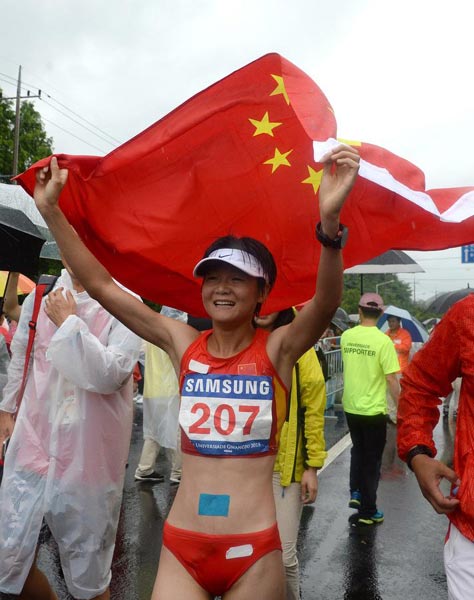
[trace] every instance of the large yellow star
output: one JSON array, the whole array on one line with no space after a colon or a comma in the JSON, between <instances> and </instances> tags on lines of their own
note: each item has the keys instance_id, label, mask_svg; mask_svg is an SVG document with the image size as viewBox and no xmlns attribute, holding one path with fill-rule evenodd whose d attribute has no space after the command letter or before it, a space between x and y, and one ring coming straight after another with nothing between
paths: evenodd
<instances>
[{"instance_id":1,"label":"large yellow star","mask_svg":"<svg viewBox=\"0 0 474 600\"><path fill-rule=\"evenodd\" d=\"M272 164L272 174L282 165L287 166L291 166L286 157L294 150L290 150L287 152L281 154L277 147L275 150L274 157L264 162L263 164Z\"/></svg>"},{"instance_id":2,"label":"large yellow star","mask_svg":"<svg viewBox=\"0 0 474 600\"><path fill-rule=\"evenodd\" d=\"M270 96L281 94L283 95L288 106L289 104L290 106L290 101L287 93L286 90L284 82L283 77L277 75L271 74L272 78L277 82L277 87L271 92Z\"/></svg>"},{"instance_id":3,"label":"large yellow star","mask_svg":"<svg viewBox=\"0 0 474 600\"><path fill-rule=\"evenodd\" d=\"M268 112L266 112L261 121L249 118L249 120L256 129L252 136L256 136L262 134L267 134L273 137L273 129L283 124L279 122L270 122Z\"/></svg>"},{"instance_id":4,"label":"large yellow star","mask_svg":"<svg viewBox=\"0 0 474 600\"><path fill-rule=\"evenodd\" d=\"M314 193L316 195L318 191L321 181L323 170L316 171L308 165L307 168L308 168L309 176L308 178L302 181L302 183L307 184L312 184Z\"/></svg>"}]
</instances>

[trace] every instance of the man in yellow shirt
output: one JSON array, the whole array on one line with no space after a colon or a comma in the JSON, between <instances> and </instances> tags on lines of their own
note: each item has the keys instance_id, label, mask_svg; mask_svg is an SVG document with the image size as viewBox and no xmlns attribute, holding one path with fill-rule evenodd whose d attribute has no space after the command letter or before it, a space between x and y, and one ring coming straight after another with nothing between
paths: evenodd
<instances>
[{"instance_id":1,"label":"man in yellow shirt","mask_svg":"<svg viewBox=\"0 0 474 600\"><path fill-rule=\"evenodd\" d=\"M359 311L360 325L346 331L341 335L341 345L344 370L344 389L342 402L352 441L350 473L350 486L351 498L348 506L359 509L349 520L352 525L373 525L384 520L384 514L377 509L376 501L382 455L386 440L387 407L386 402L386 392L387 386L394 401L398 402L399 386L396 374L399 370L399 364L393 344L388 337L377 328L377 322L384 309L382 297L375 293L367 293L362 295L359 302Z\"/></svg>"}]
</instances>

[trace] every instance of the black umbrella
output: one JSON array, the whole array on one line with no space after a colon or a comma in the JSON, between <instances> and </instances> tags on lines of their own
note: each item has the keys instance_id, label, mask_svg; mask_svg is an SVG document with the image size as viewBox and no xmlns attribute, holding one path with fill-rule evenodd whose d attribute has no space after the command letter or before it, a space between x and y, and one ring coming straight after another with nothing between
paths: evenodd
<instances>
[{"instance_id":1,"label":"black umbrella","mask_svg":"<svg viewBox=\"0 0 474 600\"><path fill-rule=\"evenodd\" d=\"M474 289L469 287L457 290L451 292L447 292L440 295L430 302L427 307L427 311L439 314L444 314L453 304L469 295L469 294L474 293Z\"/></svg>"},{"instance_id":2,"label":"black umbrella","mask_svg":"<svg viewBox=\"0 0 474 600\"><path fill-rule=\"evenodd\" d=\"M404 252L399 250L390 250L362 264L351 267L344 271L345 274L360 274L360 281L361 295L364 291L363 286L363 274L387 274L424 272L423 268Z\"/></svg>"},{"instance_id":3,"label":"black umbrella","mask_svg":"<svg viewBox=\"0 0 474 600\"><path fill-rule=\"evenodd\" d=\"M20 210L7 206L0 205L0 270L13 271L18 271L30 277L36 277L38 269L40 252L45 240L31 220Z\"/></svg>"}]
</instances>

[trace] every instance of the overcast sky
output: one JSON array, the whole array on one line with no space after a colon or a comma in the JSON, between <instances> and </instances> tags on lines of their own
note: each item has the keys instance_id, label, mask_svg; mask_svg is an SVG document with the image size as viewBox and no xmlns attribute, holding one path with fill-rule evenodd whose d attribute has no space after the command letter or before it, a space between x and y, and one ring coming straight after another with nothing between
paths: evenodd
<instances>
[{"instance_id":1,"label":"overcast sky","mask_svg":"<svg viewBox=\"0 0 474 600\"><path fill-rule=\"evenodd\" d=\"M58 153L103 155L136 134L195 93L265 53L277 51L310 75L323 90L335 110L340 138L363 140L382 146L418 165L425 173L428 188L474 185L474 101L472 26L474 11L472 0L400 0L389 2L378 0L283 0L83 0L79 3L60 0L3 0L0 27L0 85L5 95L14 96L18 67L21 63L24 91L42 89L43 101L35 101ZM474 266L461 265L461 249L453 249L440 253L411 253L427 273L416 275L416 297L421 300L439 292L474 285ZM413 284L413 275L402 277Z\"/></svg>"}]
</instances>

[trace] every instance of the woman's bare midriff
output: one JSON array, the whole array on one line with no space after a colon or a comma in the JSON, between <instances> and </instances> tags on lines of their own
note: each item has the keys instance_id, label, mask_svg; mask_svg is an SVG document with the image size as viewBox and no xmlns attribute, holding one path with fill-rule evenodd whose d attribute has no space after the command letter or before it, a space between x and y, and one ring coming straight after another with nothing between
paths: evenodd
<instances>
[{"instance_id":1,"label":"woman's bare midriff","mask_svg":"<svg viewBox=\"0 0 474 600\"><path fill-rule=\"evenodd\" d=\"M257 458L220 458L183 454L183 476L174 502L168 517L168 522L176 527L214 535L244 533L263 530L273 525L276 519L272 486L271 481L275 456L271 455ZM229 510L227 516L210 516L198 514L200 494L207 494L229 496Z\"/></svg>"}]
</instances>

